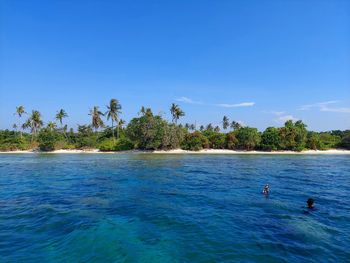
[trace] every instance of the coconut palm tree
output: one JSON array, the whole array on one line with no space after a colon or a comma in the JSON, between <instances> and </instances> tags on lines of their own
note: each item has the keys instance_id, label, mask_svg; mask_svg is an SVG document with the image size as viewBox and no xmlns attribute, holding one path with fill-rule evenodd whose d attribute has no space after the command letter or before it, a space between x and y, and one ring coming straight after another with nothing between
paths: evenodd
<instances>
[{"instance_id":1,"label":"coconut palm tree","mask_svg":"<svg viewBox=\"0 0 350 263\"><path fill-rule=\"evenodd\" d=\"M206 126L206 130L211 131L213 130L213 127L211 123L210 123Z\"/></svg>"},{"instance_id":2,"label":"coconut palm tree","mask_svg":"<svg viewBox=\"0 0 350 263\"><path fill-rule=\"evenodd\" d=\"M118 127L123 128L123 127L125 124L126 123L125 120L121 119L120 119L118 123Z\"/></svg>"},{"instance_id":3,"label":"coconut palm tree","mask_svg":"<svg viewBox=\"0 0 350 263\"><path fill-rule=\"evenodd\" d=\"M226 116L223 117L222 126L225 131L230 125L229 120L230 119Z\"/></svg>"},{"instance_id":4,"label":"coconut palm tree","mask_svg":"<svg viewBox=\"0 0 350 263\"><path fill-rule=\"evenodd\" d=\"M180 108L177 104L172 103L170 110L172 117L172 121L177 124L178 119L183 116L185 116L185 114Z\"/></svg>"},{"instance_id":5,"label":"coconut palm tree","mask_svg":"<svg viewBox=\"0 0 350 263\"><path fill-rule=\"evenodd\" d=\"M153 116L153 113L151 108L146 108L145 111L144 116L151 117Z\"/></svg>"},{"instance_id":6,"label":"coconut palm tree","mask_svg":"<svg viewBox=\"0 0 350 263\"><path fill-rule=\"evenodd\" d=\"M204 131L204 126L202 124L199 129L201 132Z\"/></svg>"},{"instance_id":7,"label":"coconut palm tree","mask_svg":"<svg viewBox=\"0 0 350 263\"><path fill-rule=\"evenodd\" d=\"M144 106L142 106L138 114L139 115L140 115L144 116L146 112L146 110Z\"/></svg>"},{"instance_id":8,"label":"coconut palm tree","mask_svg":"<svg viewBox=\"0 0 350 263\"><path fill-rule=\"evenodd\" d=\"M238 129L242 128L242 126L239 122L233 121L232 120L230 127L235 130L240 130Z\"/></svg>"},{"instance_id":9,"label":"coconut palm tree","mask_svg":"<svg viewBox=\"0 0 350 263\"><path fill-rule=\"evenodd\" d=\"M63 119L67 117L68 117L68 116L64 109L60 109L57 113L55 117L57 121L58 120L60 123L62 129L63 122Z\"/></svg>"},{"instance_id":10,"label":"coconut palm tree","mask_svg":"<svg viewBox=\"0 0 350 263\"><path fill-rule=\"evenodd\" d=\"M189 130L190 129L192 131L194 131L196 129L196 125L194 124L190 124Z\"/></svg>"},{"instance_id":11,"label":"coconut palm tree","mask_svg":"<svg viewBox=\"0 0 350 263\"><path fill-rule=\"evenodd\" d=\"M214 128L214 132L218 132L216 133L220 132L220 128L221 127L217 126Z\"/></svg>"},{"instance_id":12,"label":"coconut palm tree","mask_svg":"<svg viewBox=\"0 0 350 263\"><path fill-rule=\"evenodd\" d=\"M57 124L51 121L47 124L47 128L51 131L52 131L57 128Z\"/></svg>"},{"instance_id":13,"label":"coconut palm tree","mask_svg":"<svg viewBox=\"0 0 350 263\"><path fill-rule=\"evenodd\" d=\"M30 128L30 121L28 118L21 126L22 129L24 130Z\"/></svg>"},{"instance_id":14,"label":"coconut palm tree","mask_svg":"<svg viewBox=\"0 0 350 263\"><path fill-rule=\"evenodd\" d=\"M32 142L38 131L43 125L42 117L40 112L36 110L32 110L32 112L30 116L27 120L22 126L24 129L29 128L31 129L32 137Z\"/></svg>"},{"instance_id":15,"label":"coconut palm tree","mask_svg":"<svg viewBox=\"0 0 350 263\"><path fill-rule=\"evenodd\" d=\"M19 117L19 120L18 125L15 126L19 127L21 126L20 122L20 119L24 113L25 114L26 114L24 106L18 106L16 107L16 111L17 112L13 113ZM22 139L22 132L20 132L20 136Z\"/></svg>"},{"instance_id":16,"label":"coconut palm tree","mask_svg":"<svg viewBox=\"0 0 350 263\"><path fill-rule=\"evenodd\" d=\"M104 116L104 114L100 111L98 106L94 106L94 108L92 110L91 109L89 114L92 118L92 126L95 130L96 133L98 129L99 128L104 126L103 120L102 122L101 116Z\"/></svg>"},{"instance_id":17,"label":"coconut palm tree","mask_svg":"<svg viewBox=\"0 0 350 263\"><path fill-rule=\"evenodd\" d=\"M118 123L119 119L119 114L121 114L121 108L122 108L118 100L116 99L111 99L109 104L107 107L108 110L107 110L105 114L107 115L107 120L111 119L112 125L112 131L113 141L115 144L114 129L114 122ZM119 125L118 125L117 126L117 138L119 138Z\"/></svg>"}]
</instances>

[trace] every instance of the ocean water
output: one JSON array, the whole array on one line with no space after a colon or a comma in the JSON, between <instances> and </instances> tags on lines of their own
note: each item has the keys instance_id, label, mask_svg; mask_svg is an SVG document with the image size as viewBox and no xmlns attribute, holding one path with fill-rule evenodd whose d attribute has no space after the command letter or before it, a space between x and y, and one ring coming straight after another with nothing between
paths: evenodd
<instances>
[{"instance_id":1,"label":"ocean water","mask_svg":"<svg viewBox=\"0 0 350 263\"><path fill-rule=\"evenodd\" d=\"M236 155L172 155L138 154L1 154L0 159L0 262L306 262L350 262L350 156ZM308 212L304 203L310 196L316 200L316 209ZM265 183L270 183L271 195L267 199L261 192Z\"/></svg>"}]
</instances>

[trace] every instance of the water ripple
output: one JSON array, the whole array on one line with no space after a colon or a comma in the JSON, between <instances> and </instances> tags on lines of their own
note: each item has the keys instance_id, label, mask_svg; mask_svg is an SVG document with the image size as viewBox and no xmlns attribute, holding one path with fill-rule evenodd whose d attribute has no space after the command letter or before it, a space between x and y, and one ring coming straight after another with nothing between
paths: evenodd
<instances>
[{"instance_id":1,"label":"water ripple","mask_svg":"<svg viewBox=\"0 0 350 263\"><path fill-rule=\"evenodd\" d=\"M348 262L350 255L350 158L346 156L230 156L225 155L205 156L190 155L186 156L139 154L107 155L0 155L0 262L304 262ZM311 212L305 210L305 200L311 196L316 199L317 209ZM260 193L265 182L271 185L271 195L267 198Z\"/></svg>"}]
</instances>

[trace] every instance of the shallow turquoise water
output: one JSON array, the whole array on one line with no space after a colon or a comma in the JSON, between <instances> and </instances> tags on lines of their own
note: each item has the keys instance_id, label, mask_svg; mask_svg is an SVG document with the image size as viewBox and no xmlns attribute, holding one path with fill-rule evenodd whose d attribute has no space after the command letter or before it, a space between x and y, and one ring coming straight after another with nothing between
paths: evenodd
<instances>
[{"instance_id":1,"label":"shallow turquoise water","mask_svg":"<svg viewBox=\"0 0 350 263\"><path fill-rule=\"evenodd\" d=\"M50 154L6 155L2 154L0 160L0 262L305 262L350 262L350 156L254 156L200 155L100 154L71 155L65 154ZM305 214L305 200L309 197L315 197L317 210ZM270 183L271 193L269 199L260 194L264 183Z\"/></svg>"}]
</instances>

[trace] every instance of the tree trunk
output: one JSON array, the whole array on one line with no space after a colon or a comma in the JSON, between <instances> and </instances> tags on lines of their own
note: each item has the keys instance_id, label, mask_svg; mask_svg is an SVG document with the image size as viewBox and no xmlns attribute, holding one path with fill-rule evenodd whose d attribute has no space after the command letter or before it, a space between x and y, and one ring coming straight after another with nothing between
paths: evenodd
<instances>
[{"instance_id":1,"label":"tree trunk","mask_svg":"<svg viewBox=\"0 0 350 263\"><path fill-rule=\"evenodd\" d=\"M114 133L114 129L113 126L114 128L113 122L113 118L112 120L112 133L113 141L113 145L115 145L115 138Z\"/></svg>"},{"instance_id":2,"label":"tree trunk","mask_svg":"<svg viewBox=\"0 0 350 263\"><path fill-rule=\"evenodd\" d=\"M19 121L18 125L19 123L18 129L20 133L20 139L22 139L22 133L20 123Z\"/></svg>"}]
</instances>

